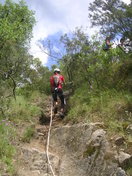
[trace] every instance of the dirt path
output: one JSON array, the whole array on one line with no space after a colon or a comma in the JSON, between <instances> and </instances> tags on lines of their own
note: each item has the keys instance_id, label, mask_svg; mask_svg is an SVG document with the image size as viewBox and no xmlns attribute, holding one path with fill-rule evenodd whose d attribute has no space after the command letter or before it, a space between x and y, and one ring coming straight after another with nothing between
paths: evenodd
<instances>
[{"instance_id":1,"label":"dirt path","mask_svg":"<svg viewBox=\"0 0 132 176\"><path fill-rule=\"evenodd\" d=\"M20 145L19 149L19 153L18 160L19 160L17 168L17 176L30 176L28 175L37 176L44 176L44 172L47 173L46 168L49 168L47 167L46 150L47 138L49 127L51 112L52 101L52 97L47 97L46 102L46 106L45 106L43 111L38 119L36 124L35 125L35 132L34 136L30 141L30 143L24 143ZM51 130L60 127L64 125L64 123L62 119L61 119L59 114L60 108L60 101L58 101L58 112L55 116L53 111L53 118ZM33 164L32 158L36 158L35 164ZM43 174L41 174L40 170L43 170ZM52 154L52 151L48 151L51 152Z\"/></svg>"}]
</instances>

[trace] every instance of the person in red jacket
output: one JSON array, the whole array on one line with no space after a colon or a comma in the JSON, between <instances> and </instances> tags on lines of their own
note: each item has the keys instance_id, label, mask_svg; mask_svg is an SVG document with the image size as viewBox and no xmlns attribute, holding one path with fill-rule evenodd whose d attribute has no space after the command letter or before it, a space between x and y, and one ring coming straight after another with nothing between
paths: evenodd
<instances>
[{"instance_id":1,"label":"person in red jacket","mask_svg":"<svg viewBox=\"0 0 132 176\"><path fill-rule=\"evenodd\" d=\"M110 37L106 37L105 46L105 50L109 50L111 48Z\"/></svg>"},{"instance_id":2,"label":"person in red jacket","mask_svg":"<svg viewBox=\"0 0 132 176\"><path fill-rule=\"evenodd\" d=\"M56 68L54 70L54 73L51 77L51 86L52 92L54 103L54 112L56 115L57 111L57 105L58 105L57 101L57 97L58 95L61 101L61 110L60 115L62 119L64 116L64 97L62 89L62 83L65 85L64 77L60 74L60 69Z\"/></svg>"}]
</instances>

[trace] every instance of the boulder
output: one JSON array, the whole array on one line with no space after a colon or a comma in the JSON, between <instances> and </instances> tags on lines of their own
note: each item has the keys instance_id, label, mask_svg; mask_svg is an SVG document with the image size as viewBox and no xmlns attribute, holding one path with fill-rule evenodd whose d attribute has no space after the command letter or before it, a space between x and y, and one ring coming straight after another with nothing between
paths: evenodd
<instances>
[{"instance_id":1,"label":"boulder","mask_svg":"<svg viewBox=\"0 0 132 176\"><path fill-rule=\"evenodd\" d=\"M123 143L124 145L125 139L122 135L122 137L119 137L115 139L115 144L118 146L122 145Z\"/></svg>"},{"instance_id":2,"label":"boulder","mask_svg":"<svg viewBox=\"0 0 132 176\"><path fill-rule=\"evenodd\" d=\"M126 175L125 171L121 168L119 168L121 167L117 168L116 174L113 176L126 176Z\"/></svg>"},{"instance_id":3,"label":"boulder","mask_svg":"<svg viewBox=\"0 0 132 176\"><path fill-rule=\"evenodd\" d=\"M68 125L51 129L50 141L49 146L49 158L54 172L56 176L101 176L126 176L125 171L119 167L119 165L115 158L117 152L110 148L110 146L106 138L106 131L100 129L100 125L96 124L76 124L74 125ZM22 147L21 152L22 163L21 165L23 169L18 169L19 173L24 173L22 174L17 174L20 176L26 176L30 175L39 176L53 176L48 165L45 151L42 152L35 148ZM123 159L124 155L126 159L131 158L130 156L121 154L120 154L118 159L122 164L124 163ZM41 134L42 130L39 130L37 132Z\"/></svg>"},{"instance_id":4,"label":"boulder","mask_svg":"<svg viewBox=\"0 0 132 176\"><path fill-rule=\"evenodd\" d=\"M50 169L48 165L46 154L45 152L42 152L35 148L31 148L31 149L23 147L21 150L22 150L21 154L21 158L23 169L22 168L18 170L19 176L28 176L27 172L28 173L32 173L33 176L43 176L47 174L47 171L49 176L52 175ZM52 165L55 172L58 173L59 158L53 154L51 153L49 153L49 158L51 162L51 166ZM23 175L20 175L20 173L24 173ZM24 171L25 169L25 172Z\"/></svg>"},{"instance_id":5,"label":"boulder","mask_svg":"<svg viewBox=\"0 0 132 176\"><path fill-rule=\"evenodd\" d=\"M59 172L61 176L86 176L90 175L91 176L101 176L99 175L105 176L116 175L120 173L118 168L118 164L114 160L113 162L114 151L110 150L110 148L107 140L105 134L107 133L102 129L97 129L97 126L92 124L76 124L78 125L68 126L64 126L60 128L54 129L51 131L50 144L50 150L51 150L58 155L60 159L60 163Z\"/></svg>"},{"instance_id":6,"label":"boulder","mask_svg":"<svg viewBox=\"0 0 132 176\"><path fill-rule=\"evenodd\" d=\"M126 167L132 167L132 155L125 153L122 151L119 153L119 162L120 166L126 169L128 168Z\"/></svg>"}]
</instances>

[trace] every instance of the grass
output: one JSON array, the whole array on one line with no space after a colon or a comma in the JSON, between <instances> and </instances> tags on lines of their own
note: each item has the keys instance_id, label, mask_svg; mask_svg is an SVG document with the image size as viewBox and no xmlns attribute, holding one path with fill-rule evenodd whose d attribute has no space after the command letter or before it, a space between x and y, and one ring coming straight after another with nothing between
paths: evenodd
<instances>
[{"instance_id":1,"label":"grass","mask_svg":"<svg viewBox=\"0 0 132 176\"><path fill-rule=\"evenodd\" d=\"M38 113L38 108L35 106L30 103L32 102L28 102L25 98L21 96L17 96L16 101L14 99L12 100L10 105L9 114L10 118L16 121L22 120L23 121L29 121L32 117L33 116L37 115Z\"/></svg>"},{"instance_id":2,"label":"grass","mask_svg":"<svg viewBox=\"0 0 132 176\"><path fill-rule=\"evenodd\" d=\"M30 142L30 140L34 134L34 128L30 126L29 125L29 124L33 124L35 119L40 115L42 107L43 109L44 107L45 99L45 95L43 95L37 92L33 92L30 96L26 97L22 95L18 94L16 97L16 101L12 98L8 103L7 105L4 105L9 108L5 111L4 118L1 113L0 118L0 175L7 173L7 175L14 176L12 175L16 172L15 171L13 164L13 159L15 155L16 147L17 140L18 140L21 134L21 131L24 124L25 131L23 135L22 140L24 142ZM20 124L21 128L18 128Z\"/></svg>"},{"instance_id":3,"label":"grass","mask_svg":"<svg viewBox=\"0 0 132 176\"><path fill-rule=\"evenodd\" d=\"M121 134L126 137L127 141L131 144L131 137L126 134L126 129L128 125L132 123L131 112L132 106L131 101L132 103L132 96L127 92L119 92L115 90L98 91L94 90L90 92L86 84L80 87L75 91L73 96L70 97L70 101L68 103L69 106L72 107L68 112L67 117L63 120L66 121L75 123L82 122L104 122L106 130L111 134L115 133ZM34 128L28 125L32 122L34 123L34 119L39 116L45 105L45 96L37 92L33 92L30 96L26 97L22 95L18 94L15 101L13 98L8 105L8 109L5 114L6 119L1 118L0 123L0 166L1 170L0 176L3 171L10 173L12 176L14 171L13 166L13 157L15 153L15 135L16 137L15 131L14 124L27 124L25 131L22 137L22 142L30 142L30 141L34 134ZM84 157L90 152L94 149L90 148L84 152ZM129 168L128 171L129 173Z\"/></svg>"},{"instance_id":4,"label":"grass","mask_svg":"<svg viewBox=\"0 0 132 176\"><path fill-rule=\"evenodd\" d=\"M99 91L93 90L95 91L90 91L86 89L86 85L84 85L77 90L76 90L74 94L70 99L69 104L70 102L70 107L72 107L69 111L68 115L66 120L69 121L69 120L75 123L78 122L104 122L104 123L108 130L112 132L116 132L125 133L125 131L128 125L132 123L131 113L132 105L132 97L130 93L126 92L120 92L113 89L114 90Z\"/></svg>"},{"instance_id":5,"label":"grass","mask_svg":"<svg viewBox=\"0 0 132 176\"><path fill-rule=\"evenodd\" d=\"M74 92L74 96L70 97L69 103L69 107L71 107L65 120L66 121L75 123L82 122L103 122L105 130L107 131L107 136L109 141L113 138L113 142L114 144L114 139L113 137L119 135L120 136L124 137L126 143L125 144L121 146L126 152L131 154L132 150L131 145L132 147L132 138L130 134L126 130L129 125L132 124L132 95L128 92L123 91L121 92L115 90L97 91L96 90L90 91L84 87L87 85L84 85ZM94 148L90 147L88 147L86 151L85 150L83 154L84 158L93 153L94 152ZM128 165L128 166L125 170L129 176L132 172L132 168Z\"/></svg>"},{"instance_id":6,"label":"grass","mask_svg":"<svg viewBox=\"0 0 132 176\"><path fill-rule=\"evenodd\" d=\"M0 173L6 172L10 172L8 173L13 174L14 170L13 168L13 164L12 162L15 152L15 135L14 124L6 118L7 119L0 120L0 156L1 160L0 165Z\"/></svg>"},{"instance_id":7,"label":"grass","mask_svg":"<svg viewBox=\"0 0 132 176\"><path fill-rule=\"evenodd\" d=\"M129 166L127 169L127 175L130 176L131 176L132 170L131 166L130 168Z\"/></svg>"},{"instance_id":8,"label":"grass","mask_svg":"<svg viewBox=\"0 0 132 176\"><path fill-rule=\"evenodd\" d=\"M22 140L24 142L30 142L30 141L34 134L35 133L34 128L30 127L27 127L27 128L24 133Z\"/></svg>"},{"instance_id":9,"label":"grass","mask_svg":"<svg viewBox=\"0 0 132 176\"><path fill-rule=\"evenodd\" d=\"M42 108L45 100L45 95L41 95L37 92L33 92L31 96L27 98L21 95L20 95L16 97L16 102L13 98L11 101L9 105L8 113L7 114L8 116L11 120L16 122L17 123L21 121L28 121L32 120L33 117L39 116L41 110L41 106Z\"/></svg>"}]
</instances>

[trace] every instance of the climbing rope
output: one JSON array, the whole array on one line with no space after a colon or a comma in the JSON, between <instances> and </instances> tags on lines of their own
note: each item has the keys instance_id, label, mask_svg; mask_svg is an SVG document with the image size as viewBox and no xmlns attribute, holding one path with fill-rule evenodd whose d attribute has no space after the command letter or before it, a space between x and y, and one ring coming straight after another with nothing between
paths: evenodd
<instances>
[{"instance_id":1,"label":"climbing rope","mask_svg":"<svg viewBox=\"0 0 132 176\"><path fill-rule=\"evenodd\" d=\"M49 127L47 140L46 151L46 155L48 164L53 176L55 176L55 174L52 167L51 163L50 163L48 151L49 147L50 134L52 123L52 112L53 106L51 101L51 114L50 123Z\"/></svg>"}]
</instances>

